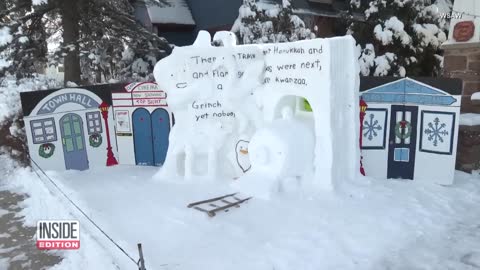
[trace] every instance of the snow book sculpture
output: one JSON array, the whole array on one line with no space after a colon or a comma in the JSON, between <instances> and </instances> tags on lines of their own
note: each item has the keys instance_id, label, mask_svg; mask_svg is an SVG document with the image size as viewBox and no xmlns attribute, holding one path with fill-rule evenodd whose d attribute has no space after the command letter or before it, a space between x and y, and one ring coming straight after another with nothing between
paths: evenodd
<instances>
[{"instance_id":1,"label":"snow book sculpture","mask_svg":"<svg viewBox=\"0 0 480 270\"><path fill-rule=\"evenodd\" d=\"M332 189L335 182L354 178L358 175L359 167L358 132L358 98L359 76L354 39L349 36L326 39L318 39L276 44L235 45L234 33L218 32L213 39L221 39L223 47L212 47L209 33L201 30L193 46L176 47L170 56L159 61L155 67L154 73L157 83L167 94L167 101L175 117L175 123L169 136L169 147L164 165L157 175L158 178L183 177L187 179L193 178L240 177L236 183L241 190L250 190L247 194L267 198L270 191L282 187L292 186L296 187Z\"/></svg>"}]
</instances>

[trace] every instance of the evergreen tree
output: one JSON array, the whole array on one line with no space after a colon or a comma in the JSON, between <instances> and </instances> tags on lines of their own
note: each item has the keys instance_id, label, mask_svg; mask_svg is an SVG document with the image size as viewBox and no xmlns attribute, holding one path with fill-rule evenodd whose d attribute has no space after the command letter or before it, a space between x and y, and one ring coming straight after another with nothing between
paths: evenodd
<instances>
[{"instance_id":1,"label":"evergreen tree","mask_svg":"<svg viewBox=\"0 0 480 270\"><path fill-rule=\"evenodd\" d=\"M144 79L152 72L154 64L162 57L169 53L171 49L166 40L147 30L134 17L134 1L130 0L36 0L34 5L31 0L0 0L0 6L6 7L0 13L0 30L8 31L11 38L5 42L0 42L0 58L11 65L2 72L14 72L20 77L31 75L40 70L36 66L44 67L48 64L56 64L63 63L65 71L65 82L70 81L77 83L99 82L112 79L124 81ZM166 4L165 0L147 0L148 4ZM47 44L55 49L47 54Z\"/></svg>"},{"instance_id":2,"label":"evergreen tree","mask_svg":"<svg viewBox=\"0 0 480 270\"><path fill-rule=\"evenodd\" d=\"M447 38L448 23L441 17L441 13L451 10L452 5L450 0L438 0L430 5L430 1L420 0L371 0L367 6L362 6L360 0L351 0L351 12L364 12L366 22L350 22L348 33L353 35L358 44L361 75L385 76L389 75L398 76L437 76L441 71L443 59L441 55L440 46Z\"/></svg>"},{"instance_id":3,"label":"evergreen tree","mask_svg":"<svg viewBox=\"0 0 480 270\"><path fill-rule=\"evenodd\" d=\"M46 61L47 46L46 41L46 34L43 25L42 16L36 16L31 14L32 6L31 0L0 0L0 32L4 33L0 37L0 62L4 63L0 68L0 76L9 71L13 74L17 75L17 78L22 78L42 70L43 65Z\"/></svg>"},{"instance_id":4,"label":"evergreen tree","mask_svg":"<svg viewBox=\"0 0 480 270\"><path fill-rule=\"evenodd\" d=\"M245 0L239 10L239 15L232 28L232 32L235 32L241 44L262 43L275 43L293 41L315 38L315 34L311 30L306 27L304 22L297 16L293 14L293 8L289 0L283 0L281 5L277 4L275 8L266 10L260 9L257 5L258 0Z\"/></svg>"}]
</instances>

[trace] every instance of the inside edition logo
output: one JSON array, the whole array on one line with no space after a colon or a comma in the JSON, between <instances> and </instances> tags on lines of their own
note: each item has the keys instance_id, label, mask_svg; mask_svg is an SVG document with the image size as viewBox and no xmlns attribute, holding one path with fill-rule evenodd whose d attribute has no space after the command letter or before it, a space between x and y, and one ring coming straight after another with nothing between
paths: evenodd
<instances>
[{"instance_id":1,"label":"inside edition logo","mask_svg":"<svg viewBox=\"0 0 480 270\"><path fill-rule=\"evenodd\" d=\"M41 220L37 222L37 232L36 234L37 238L36 245L38 249L80 249L80 228L79 221L73 220Z\"/></svg>"}]
</instances>

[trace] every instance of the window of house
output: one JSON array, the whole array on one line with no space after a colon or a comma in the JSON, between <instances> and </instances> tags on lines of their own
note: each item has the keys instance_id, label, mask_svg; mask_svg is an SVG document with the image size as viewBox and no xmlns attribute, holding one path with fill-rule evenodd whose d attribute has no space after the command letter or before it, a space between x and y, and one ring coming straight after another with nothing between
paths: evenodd
<instances>
[{"instance_id":1,"label":"window of house","mask_svg":"<svg viewBox=\"0 0 480 270\"><path fill-rule=\"evenodd\" d=\"M30 121L31 128L33 141L34 144L41 144L49 142L56 141L57 137L55 125L54 118L47 118L43 119L35 120Z\"/></svg>"},{"instance_id":2,"label":"window of house","mask_svg":"<svg viewBox=\"0 0 480 270\"><path fill-rule=\"evenodd\" d=\"M394 161L401 162L409 162L409 155L410 149L408 148L395 148L394 151Z\"/></svg>"},{"instance_id":3,"label":"window of house","mask_svg":"<svg viewBox=\"0 0 480 270\"><path fill-rule=\"evenodd\" d=\"M101 121L100 112L87 112L86 115L87 120L87 124L88 134L90 135L94 133L101 133L102 131L102 126Z\"/></svg>"}]
</instances>

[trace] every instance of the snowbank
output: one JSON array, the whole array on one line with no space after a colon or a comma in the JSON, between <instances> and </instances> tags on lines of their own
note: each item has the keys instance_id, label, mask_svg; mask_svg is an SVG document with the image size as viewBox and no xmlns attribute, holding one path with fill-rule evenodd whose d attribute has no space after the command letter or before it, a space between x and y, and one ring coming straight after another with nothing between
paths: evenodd
<instances>
[{"instance_id":1,"label":"snowbank","mask_svg":"<svg viewBox=\"0 0 480 270\"><path fill-rule=\"evenodd\" d=\"M157 182L150 179L157 169L149 167L118 167L80 172L64 172L55 176L76 200L80 201L90 215L116 239L122 240L128 250L134 249L137 242L143 242L147 269L168 269L185 270L198 269L221 270L269 269L284 270L298 269L307 270L330 269L354 270L415 269L432 270L447 269L465 270L473 268L464 262L476 262L473 252L480 249L480 234L477 228L480 212L465 210L478 208L480 201L480 181L467 174L458 172L454 186L446 187L409 181L379 181L367 178L341 184L336 194L325 192L313 197L306 194L301 198L276 194L271 200L265 201L254 198L245 205L225 213L220 213L214 218L208 218L205 214L186 207L188 203L229 193L235 190L231 188L227 179L218 179L212 182L192 181ZM24 183L29 179L15 179ZM104 269L97 267L84 269Z\"/></svg>"},{"instance_id":2,"label":"snowbank","mask_svg":"<svg viewBox=\"0 0 480 270\"><path fill-rule=\"evenodd\" d=\"M9 191L28 194L28 198L20 204L24 208L20 213L24 220L26 226L31 226L35 227L38 220L45 219L52 219L56 220L69 219L75 219L80 221L81 231L80 239L81 243L81 247L79 251L72 251L58 252L58 255L64 258L62 262L49 269L56 270L62 270L66 269L70 270L99 269L118 269L118 267L125 269L134 268L133 263L125 260L122 256L106 239L103 235L99 234L93 226L75 209L64 199L52 185L39 179L37 175L28 168L24 168L16 167L16 164L4 155L0 155L0 162L7 168L13 170L9 173L1 170L2 175L5 173L11 176L0 184L0 190L8 189ZM35 239L32 239L31 244L35 246ZM3 262L0 260L0 269L7 269L1 267Z\"/></svg>"},{"instance_id":3,"label":"snowbank","mask_svg":"<svg viewBox=\"0 0 480 270\"><path fill-rule=\"evenodd\" d=\"M16 115L21 111L20 92L49 89L59 87L61 83L52 79L50 79L43 75L37 75L36 77L19 80L12 76L8 76L0 79L0 124L6 120L11 118Z\"/></svg>"},{"instance_id":4,"label":"snowbank","mask_svg":"<svg viewBox=\"0 0 480 270\"><path fill-rule=\"evenodd\" d=\"M465 113L460 115L460 120L459 124L462 125L469 126L480 125L480 114L472 113Z\"/></svg>"}]
</instances>

